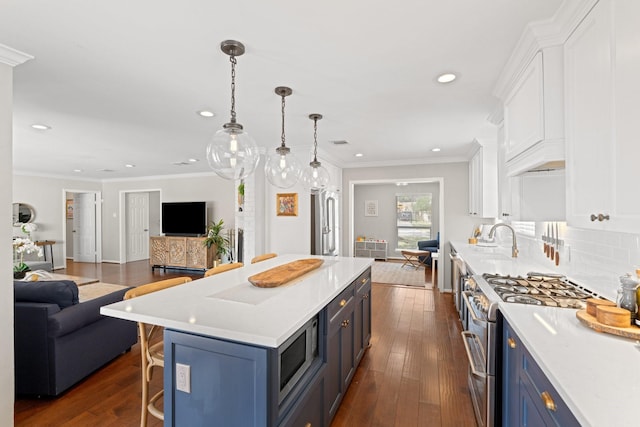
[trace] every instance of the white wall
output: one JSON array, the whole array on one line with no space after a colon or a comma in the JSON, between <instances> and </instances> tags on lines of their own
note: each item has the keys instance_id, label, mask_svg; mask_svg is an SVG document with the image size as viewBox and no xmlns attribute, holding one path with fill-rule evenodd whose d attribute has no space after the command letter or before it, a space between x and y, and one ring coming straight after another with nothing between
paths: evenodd
<instances>
[{"instance_id":1,"label":"white wall","mask_svg":"<svg viewBox=\"0 0 640 427\"><path fill-rule=\"evenodd\" d=\"M353 246L348 232L350 225L348 200L350 199L350 181L382 180L410 180L418 178L442 178L443 185L440 190L444 196L444 218L440 219L441 227L444 226L446 242L441 240L441 252L445 254L450 250L448 242L452 240L466 240L470 235L477 220L475 220L468 215L468 162L418 165L347 169L343 169L343 209L344 227L342 247L349 248ZM440 261L439 272L444 271L444 289L450 289L450 266L448 262Z\"/></svg>"},{"instance_id":2,"label":"white wall","mask_svg":"<svg viewBox=\"0 0 640 427\"><path fill-rule=\"evenodd\" d=\"M12 191L12 102L13 68L0 62L0 180L3 184L0 188L0 205L5 207L0 210L0 241L4 242L0 247L0 267L0 272L6 279L2 281L5 286L0 286L0 338L3 344L0 348L0 426L14 426L14 382L13 293L12 281L12 249L9 244L12 236Z\"/></svg>"},{"instance_id":3,"label":"white wall","mask_svg":"<svg viewBox=\"0 0 640 427\"><path fill-rule=\"evenodd\" d=\"M354 221L354 236L364 236L368 238L386 240L388 244L387 257L401 257L400 251L396 251L397 245L397 219L396 196L400 194L419 194L432 193L432 234L430 238L427 234L422 240L435 239L437 231L439 231L439 183L410 183L405 186L398 186L392 182L384 184L363 184L354 186L354 209L353 213ZM378 204L378 217L365 216L364 207L366 200L376 200Z\"/></svg>"}]
</instances>

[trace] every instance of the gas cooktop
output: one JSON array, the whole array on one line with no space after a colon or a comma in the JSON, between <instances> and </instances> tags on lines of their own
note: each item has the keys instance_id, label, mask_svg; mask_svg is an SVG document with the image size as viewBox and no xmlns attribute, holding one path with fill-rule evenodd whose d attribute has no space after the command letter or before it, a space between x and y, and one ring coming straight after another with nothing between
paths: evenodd
<instances>
[{"instance_id":1,"label":"gas cooktop","mask_svg":"<svg viewBox=\"0 0 640 427\"><path fill-rule=\"evenodd\" d=\"M484 279L500 297L505 302L558 307L582 309L586 307L586 299L594 296L591 292L568 281L564 276L552 274L536 273L529 273L526 277L516 276L518 277L490 274L482 274Z\"/></svg>"}]
</instances>

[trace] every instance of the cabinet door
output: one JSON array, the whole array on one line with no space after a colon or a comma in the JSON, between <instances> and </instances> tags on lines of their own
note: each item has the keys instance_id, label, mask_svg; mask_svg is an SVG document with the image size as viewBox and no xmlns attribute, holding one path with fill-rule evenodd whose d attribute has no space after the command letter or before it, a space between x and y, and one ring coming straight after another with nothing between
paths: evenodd
<instances>
[{"instance_id":1,"label":"cabinet door","mask_svg":"<svg viewBox=\"0 0 640 427\"><path fill-rule=\"evenodd\" d=\"M280 427L304 427L308 426L312 427L316 426L321 427L325 425L324 420L325 411L322 403L324 398L325 384L324 370L321 370L308 388L296 404L292 412L280 425Z\"/></svg>"},{"instance_id":2,"label":"cabinet door","mask_svg":"<svg viewBox=\"0 0 640 427\"><path fill-rule=\"evenodd\" d=\"M356 366L362 358L366 349L369 345L371 334L371 288L370 273L359 278L357 283L355 315L354 335L355 341Z\"/></svg>"},{"instance_id":3,"label":"cabinet door","mask_svg":"<svg viewBox=\"0 0 640 427\"><path fill-rule=\"evenodd\" d=\"M506 145L506 161L510 160L544 138L544 110L543 87L543 64L542 53L538 52L526 68L511 92L504 101L504 114Z\"/></svg>"},{"instance_id":4,"label":"cabinet door","mask_svg":"<svg viewBox=\"0 0 640 427\"><path fill-rule=\"evenodd\" d=\"M187 267L192 268L200 268L202 269L209 268L207 264L207 249L203 242L204 239L200 238L186 238L186 259L185 263Z\"/></svg>"},{"instance_id":5,"label":"cabinet door","mask_svg":"<svg viewBox=\"0 0 640 427\"><path fill-rule=\"evenodd\" d=\"M150 237L150 265L155 266L160 266L167 265L167 254L168 250L165 237L160 236L158 237Z\"/></svg>"},{"instance_id":6,"label":"cabinet door","mask_svg":"<svg viewBox=\"0 0 640 427\"><path fill-rule=\"evenodd\" d=\"M496 217L498 208L498 186L497 153L494 141L480 146L469 162L469 209L470 215L480 217Z\"/></svg>"},{"instance_id":7,"label":"cabinet door","mask_svg":"<svg viewBox=\"0 0 640 427\"><path fill-rule=\"evenodd\" d=\"M168 254L167 265L186 267L186 237L167 237Z\"/></svg>"},{"instance_id":8,"label":"cabinet door","mask_svg":"<svg viewBox=\"0 0 640 427\"><path fill-rule=\"evenodd\" d=\"M498 400L502 405L502 417L504 425L509 426L519 426L521 404L519 396L520 392L519 387L519 367L521 364L521 358L520 343L517 337L513 332L505 320L503 331L502 354L502 388L503 398Z\"/></svg>"}]
</instances>

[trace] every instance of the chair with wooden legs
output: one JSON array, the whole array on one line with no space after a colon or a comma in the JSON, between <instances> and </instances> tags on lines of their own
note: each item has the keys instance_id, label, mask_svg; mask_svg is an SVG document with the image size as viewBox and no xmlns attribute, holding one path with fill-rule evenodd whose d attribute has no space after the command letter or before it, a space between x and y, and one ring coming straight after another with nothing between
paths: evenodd
<instances>
[{"instance_id":1,"label":"chair with wooden legs","mask_svg":"<svg viewBox=\"0 0 640 427\"><path fill-rule=\"evenodd\" d=\"M149 384L151 380L154 367L164 367L164 351L162 337L163 328L158 326L138 322L139 337L142 366L141 365L142 378L141 427L146 427L147 421L148 413L161 420L164 420L164 412L156 406L156 402L163 396L163 388L149 399ZM123 299L126 300L151 293L157 291L186 283L192 280L190 277L177 277L143 285L133 288L126 292ZM156 343L158 335L160 337L160 341Z\"/></svg>"},{"instance_id":2,"label":"chair with wooden legs","mask_svg":"<svg viewBox=\"0 0 640 427\"><path fill-rule=\"evenodd\" d=\"M230 270L238 268L243 267L243 263L239 262L235 262L237 263L233 263L221 264L205 271L204 276L205 277L207 277Z\"/></svg>"},{"instance_id":3,"label":"chair with wooden legs","mask_svg":"<svg viewBox=\"0 0 640 427\"><path fill-rule=\"evenodd\" d=\"M267 253L256 256L251 261L252 264L255 263L259 262L272 258L276 257L278 255L275 253Z\"/></svg>"}]
</instances>

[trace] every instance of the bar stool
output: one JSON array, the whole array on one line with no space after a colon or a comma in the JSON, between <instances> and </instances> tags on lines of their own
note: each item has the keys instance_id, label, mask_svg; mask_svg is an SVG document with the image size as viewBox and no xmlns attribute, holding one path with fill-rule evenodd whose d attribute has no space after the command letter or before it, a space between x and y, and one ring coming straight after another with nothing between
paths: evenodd
<instances>
[{"instance_id":1,"label":"bar stool","mask_svg":"<svg viewBox=\"0 0 640 427\"><path fill-rule=\"evenodd\" d=\"M238 268L243 267L243 263L239 262L235 262L237 263L233 263L221 264L216 267L214 267L205 271L204 276L205 277L206 277L234 269Z\"/></svg>"},{"instance_id":2,"label":"bar stool","mask_svg":"<svg viewBox=\"0 0 640 427\"><path fill-rule=\"evenodd\" d=\"M252 264L266 260L272 258L276 257L278 255L275 253L264 253L266 254L259 255L253 258L251 261Z\"/></svg>"},{"instance_id":3,"label":"bar stool","mask_svg":"<svg viewBox=\"0 0 640 427\"><path fill-rule=\"evenodd\" d=\"M149 383L152 377L153 367L164 367L164 344L162 338L158 343L151 344L151 340L159 336L162 337L163 328L156 325L152 325L138 322L139 337L140 343L142 380L141 427L146 427L147 421L148 413L161 420L164 420L164 412L156 406L156 402L163 396L163 388L149 399ZM190 277L177 277L147 284L136 287L126 292L124 296L124 300L130 299L157 291L186 283L192 280Z\"/></svg>"}]
</instances>

